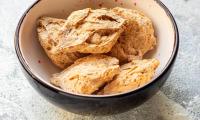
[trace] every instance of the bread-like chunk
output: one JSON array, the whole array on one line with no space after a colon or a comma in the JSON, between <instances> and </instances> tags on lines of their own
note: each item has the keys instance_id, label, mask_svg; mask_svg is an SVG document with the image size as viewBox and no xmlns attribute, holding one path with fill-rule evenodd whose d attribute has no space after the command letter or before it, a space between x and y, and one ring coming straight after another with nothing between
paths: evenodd
<instances>
[{"instance_id":1,"label":"bread-like chunk","mask_svg":"<svg viewBox=\"0 0 200 120\"><path fill-rule=\"evenodd\" d=\"M91 94L98 90L98 89L106 83L112 80L112 79L115 75L119 74L119 62L116 58L103 55L92 55L76 60L75 63L60 73L56 74L54 74L51 80L51 83L57 86L59 86L64 90L68 92L70 92L82 94Z\"/></svg>"},{"instance_id":2,"label":"bread-like chunk","mask_svg":"<svg viewBox=\"0 0 200 120\"><path fill-rule=\"evenodd\" d=\"M75 60L81 57L82 55L76 52L72 53L71 53L64 51L59 51L57 48L57 44L58 46L59 41L56 40L59 30L62 28L66 20L62 19L58 19L49 17L41 17L38 21L38 25L37 29L38 33L39 41L41 45L45 51L48 56L52 61L55 65L63 69L64 68L69 65L71 65L74 61Z\"/></svg>"},{"instance_id":3,"label":"bread-like chunk","mask_svg":"<svg viewBox=\"0 0 200 120\"><path fill-rule=\"evenodd\" d=\"M152 23L152 21L145 15L141 12L137 10L128 9L117 7L115 8L114 8L111 10L125 19L127 20L125 27L127 27L126 28L118 40L116 44L112 49L110 53L111 53L111 56L113 56L119 59L121 63L122 62L125 62L130 61L134 59L141 59L145 53L146 53L154 48L156 44L156 39L154 35L154 29Z\"/></svg>"},{"instance_id":4,"label":"bread-like chunk","mask_svg":"<svg viewBox=\"0 0 200 120\"><path fill-rule=\"evenodd\" d=\"M120 69L120 74L114 78L114 80L105 86L103 90L101 90L99 94L112 94L124 92L131 90L133 90L139 87L143 86L149 82L150 82L152 78L154 75L156 69L159 65L159 61L156 59L151 59L147 60L134 60L131 62L121 66Z\"/></svg>"},{"instance_id":5,"label":"bread-like chunk","mask_svg":"<svg viewBox=\"0 0 200 120\"><path fill-rule=\"evenodd\" d=\"M124 29L125 19L124 19L120 16L117 15L109 9L105 9L105 8L93 10L89 8L85 8L87 9L79 10L74 12L70 15L65 23L65 24L61 31L60 31L57 39L60 41L59 48L64 51L72 52L76 52L77 51L81 53L108 53L112 48L113 47L120 36Z\"/></svg>"}]
</instances>

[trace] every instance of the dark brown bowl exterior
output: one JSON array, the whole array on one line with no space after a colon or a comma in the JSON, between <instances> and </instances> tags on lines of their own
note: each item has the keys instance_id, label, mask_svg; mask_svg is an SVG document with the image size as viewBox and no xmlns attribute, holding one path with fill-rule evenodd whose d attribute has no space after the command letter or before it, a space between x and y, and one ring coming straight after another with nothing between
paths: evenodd
<instances>
[{"instance_id":1,"label":"dark brown bowl exterior","mask_svg":"<svg viewBox=\"0 0 200 120\"><path fill-rule=\"evenodd\" d=\"M25 15L37 2L32 5L25 13L22 17L20 21L16 30L15 39L15 48L17 56L21 64L23 72L30 83L42 96L52 103L66 110L74 113L86 115L88 114L99 115L103 115L114 114L124 112L136 107L140 105L157 93L157 92L163 85L169 76L172 70L175 60L177 56L179 44L179 36L177 26L174 19L172 15L164 4L157 0L157 1L161 7L165 10L172 22L174 26L175 33L175 39L174 50L172 55L167 66L160 76L154 80L154 81L147 85L137 90L123 94L112 96L92 97L84 96L80 96L67 93L60 91L47 85L43 82L37 78L34 77L34 76L29 70L24 60L20 51L19 44L19 30L25 16Z\"/></svg>"}]
</instances>

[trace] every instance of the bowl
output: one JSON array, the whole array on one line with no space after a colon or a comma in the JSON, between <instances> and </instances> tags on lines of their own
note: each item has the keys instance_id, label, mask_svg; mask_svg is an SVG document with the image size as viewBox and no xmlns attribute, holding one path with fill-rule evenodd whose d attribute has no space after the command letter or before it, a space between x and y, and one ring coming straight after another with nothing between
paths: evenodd
<instances>
[{"instance_id":1,"label":"bowl","mask_svg":"<svg viewBox=\"0 0 200 120\"><path fill-rule=\"evenodd\" d=\"M17 27L15 35L15 47L16 53L21 64L22 69L26 77L32 86L45 98L50 102L66 110L74 113L87 115L88 114L99 115L114 114L124 112L136 107L140 105L146 101L154 95L161 87L165 82L170 74L176 58L178 50L179 44L179 35L176 23L172 15L168 9L161 1L157 0L128 0L124 1L110 0L75 0L71 1L67 0L38 0L32 5L27 9L21 18ZM58 18L62 18L66 19L69 14L73 11L86 8L88 7L93 8L98 8L103 7L112 8L117 6L121 7L133 9L138 9L142 11L149 17L152 19L155 30L155 34L158 40L156 49L148 53L144 58L152 58L154 57L160 60L160 65L152 81L145 85L135 90L128 91L123 93L111 95L86 95L69 93L62 90L50 84L49 79L53 73L58 73L56 72L62 71L56 67L51 62L38 42L38 38L36 30L36 22L39 17L44 16L49 16Z\"/></svg>"}]
</instances>

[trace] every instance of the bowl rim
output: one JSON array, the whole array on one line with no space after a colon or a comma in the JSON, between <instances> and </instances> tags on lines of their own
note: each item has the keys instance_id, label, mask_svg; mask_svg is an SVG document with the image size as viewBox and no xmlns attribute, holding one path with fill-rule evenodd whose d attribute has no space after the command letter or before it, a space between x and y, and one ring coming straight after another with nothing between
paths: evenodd
<instances>
[{"instance_id":1,"label":"bowl rim","mask_svg":"<svg viewBox=\"0 0 200 120\"><path fill-rule=\"evenodd\" d=\"M28 74L28 75L32 77L33 80L35 80L44 87L54 92L59 93L66 96L76 97L87 98L109 98L120 97L132 94L136 94L148 87L150 86L157 81L170 69L174 62L176 58L178 53L179 43L179 33L177 25L175 20L172 14L168 8L159 0L155 0L158 4L165 12L166 14L169 18L173 26L174 32L174 47L171 55L170 58L167 63L163 69L152 81L145 85L136 89L120 93L108 95L89 95L79 94L75 94L59 89L57 89L47 84L42 80L35 76L29 68L30 68L23 57L23 56L20 49L19 40L19 35L21 26L24 20L24 19L31 9L40 2L40 0L36 0L38 1L33 2L33 4L29 6L26 10L22 15L17 25L14 37L14 41L15 51L18 59L20 63L23 68Z\"/></svg>"}]
</instances>

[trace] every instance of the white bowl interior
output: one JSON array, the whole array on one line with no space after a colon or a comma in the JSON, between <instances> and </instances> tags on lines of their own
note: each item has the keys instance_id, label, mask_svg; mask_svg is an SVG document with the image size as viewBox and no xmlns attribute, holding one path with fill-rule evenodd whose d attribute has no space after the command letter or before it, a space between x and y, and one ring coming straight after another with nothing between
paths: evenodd
<instances>
[{"instance_id":1,"label":"white bowl interior","mask_svg":"<svg viewBox=\"0 0 200 120\"><path fill-rule=\"evenodd\" d=\"M148 16L152 19L154 26L158 44L156 49L148 53L145 57L148 58L155 58L159 59L161 64L156 72L156 76L160 74L165 67L169 60L172 54L173 48L174 50L175 37L173 25L169 17L166 13L164 9L154 0L128 0L124 1L106 0L71 0L73 1L65 0L41 0L35 5L31 9L26 15L20 28L19 37L19 43L21 52L24 59L30 70L36 76L47 84L53 87L55 87L49 83L49 79L53 73L56 73L60 71L55 65L53 65L43 50L38 41L38 38L36 30L36 22L39 17L44 16L48 16L60 18L66 18L72 11L87 8L87 7L94 8L100 8L100 6L104 7L111 8L118 6L133 9L138 9L144 12Z\"/></svg>"}]
</instances>

